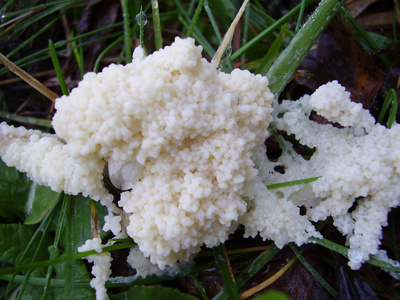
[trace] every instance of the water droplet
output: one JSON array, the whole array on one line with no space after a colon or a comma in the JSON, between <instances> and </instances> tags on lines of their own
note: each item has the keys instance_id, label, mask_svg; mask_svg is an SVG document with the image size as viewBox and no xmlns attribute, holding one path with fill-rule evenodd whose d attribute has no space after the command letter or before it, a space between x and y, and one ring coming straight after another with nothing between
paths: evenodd
<instances>
[{"instance_id":1,"label":"water droplet","mask_svg":"<svg viewBox=\"0 0 400 300\"><path fill-rule=\"evenodd\" d=\"M142 165L135 161L119 161L115 160L111 157L108 162L108 171L110 180L115 187L121 190L128 190L133 188L135 184L139 181L142 175L143 167Z\"/></svg>"},{"instance_id":2,"label":"water droplet","mask_svg":"<svg viewBox=\"0 0 400 300\"><path fill-rule=\"evenodd\" d=\"M219 64L219 68L221 68L221 67L229 58L232 54L232 39L228 44L222 56Z\"/></svg>"},{"instance_id":3,"label":"water droplet","mask_svg":"<svg viewBox=\"0 0 400 300\"><path fill-rule=\"evenodd\" d=\"M0 23L2 23L6 21L6 15L2 14L0 16Z\"/></svg>"},{"instance_id":4,"label":"water droplet","mask_svg":"<svg viewBox=\"0 0 400 300\"><path fill-rule=\"evenodd\" d=\"M141 26L145 26L147 23L148 22L146 14L143 12L139 12L136 16L135 18L136 20L140 27Z\"/></svg>"}]
</instances>

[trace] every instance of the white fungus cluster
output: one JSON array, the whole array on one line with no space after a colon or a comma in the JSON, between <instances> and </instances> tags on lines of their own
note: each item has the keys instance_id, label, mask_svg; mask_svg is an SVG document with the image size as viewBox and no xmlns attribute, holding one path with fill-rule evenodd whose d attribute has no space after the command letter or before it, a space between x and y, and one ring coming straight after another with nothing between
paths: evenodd
<instances>
[{"instance_id":1,"label":"white fungus cluster","mask_svg":"<svg viewBox=\"0 0 400 300\"><path fill-rule=\"evenodd\" d=\"M88 165L72 158L69 153L69 146L63 143L57 136L43 133L37 130L28 130L23 127L15 128L4 123L0 123L0 133L1 139L0 154L4 162L11 166L16 166L20 172L27 172L32 179L39 184L49 186L56 192L64 191L69 194L75 194L82 193L86 196L91 195L94 199L98 200L108 194L101 181L103 177L102 174L105 164L104 162L98 161L87 166Z\"/></svg>"},{"instance_id":2,"label":"white fungus cluster","mask_svg":"<svg viewBox=\"0 0 400 300\"><path fill-rule=\"evenodd\" d=\"M333 81L318 89L312 94L309 102L312 110L318 112L319 115L324 117L334 123L338 123L344 127L362 128L369 129L374 125L375 121L368 111L363 109L362 104L350 101L350 93L345 90L337 81Z\"/></svg>"},{"instance_id":3,"label":"white fungus cluster","mask_svg":"<svg viewBox=\"0 0 400 300\"><path fill-rule=\"evenodd\" d=\"M400 126L396 123L390 130L379 124L374 125L374 118L358 104L350 102L350 95L335 81L322 86L311 96L305 96L297 101L285 101L276 107L273 125L278 129L294 135L300 143L316 150L308 160L295 153L288 142L284 142L283 153L277 162L271 162L265 157L266 147L259 146L254 150L253 158L260 171L258 178L248 181L247 191L253 207L244 217L248 235L254 235L259 231L264 238L272 238L280 247L292 240L300 245L306 242L309 236L319 236L311 222L324 220L329 216L333 216L334 224L346 237L349 248L349 265L356 269L371 256L378 253L383 226L387 225L387 215L390 209L400 204L400 138ZM312 183L274 190L267 190L265 184L284 182L313 177L321 177ZM312 110L330 120L338 123L346 128L337 128L330 124L319 124L308 119ZM284 170L284 174L273 170L278 166ZM300 215L300 206L306 210L305 215Z\"/></svg>"},{"instance_id":4,"label":"white fungus cluster","mask_svg":"<svg viewBox=\"0 0 400 300\"><path fill-rule=\"evenodd\" d=\"M102 252L102 246L100 237L95 237L97 238L90 239L85 242L85 244L78 248L78 252L83 252L87 251L94 250L99 254L95 255L90 255L85 258L89 261L93 263L92 274L94 277L90 283L91 287L96 289L96 299L107 299L107 291L105 287L106 281L110 278L111 272L111 264L112 258L110 252Z\"/></svg>"},{"instance_id":5,"label":"white fungus cluster","mask_svg":"<svg viewBox=\"0 0 400 300\"><path fill-rule=\"evenodd\" d=\"M74 195L80 193L99 201L108 208L104 230L111 230L116 237L130 236L139 246L131 250L128 260L141 276L173 270L179 262L186 262L204 245L212 247L224 242L240 223L245 225L247 236L261 235L264 239L273 239L279 248L292 241L301 246L312 236L321 237L312 223L333 216L335 226L348 238L350 267L357 268L372 255L378 254L382 226L386 225L388 210L399 205L400 197L400 126L396 124L390 129L374 123L372 116L358 104L351 102L348 93L336 81L322 86L313 95L275 105L273 127L294 135L300 143L315 150L309 160L296 153L289 142L281 141L283 152L277 161L269 161L263 143L268 136L267 127L271 124L273 95L269 91L267 78L237 69L230 74L222 73L201 57L202 48L194 45L194 39L177 39L172 45L145 57L142 48L136 48L133 62L125 66L111 65L98 74L89 73L72 93L56 100L56 113L53 119L54 135L0 124L0 155L5 163L27 173L37 183ZM97 288L98 300L105 297L104 283L109 276L110 254L89 257L95 262L93 286ZM273 190L267 189L267 185L319 176L317 181ZM104 174L123 192L117 205L104 185ZM318 124L308 119L312 110L333 122L340 124L343 128ZM94 238L81 247L80 251L92 249L101 252L100 239Z\"/></svg>"},{"instance_id":6,"label":"white fungus cluster","mask_svg":"<svg viewBox=\"0 0 400 300\"><path fill-rule=\"evenodd\" d=\"M269 90L267 77L236 69L230 75L219 71L201 56L202 48L194 45L194 39L176 39L172 45L145 57L142 48L136 48L133 62L125 66L111 65L98 74L88 73L70 95L57 99L55 105L57 111L53 119L53 126L57 135L45 136L36 131L15 128L2 124L2 136L7 137L8 143L2 143L0 152L5 162L25 172L34 180L55 190L73 194L82 193L102 202L109 210L104 228L121 237L126 233L137 243L142 254L161 269L181 261L186 261L204 245L212 247L226 240L228 236L238 225L238 219L246 210L246 202L241 198L245 179L257 176L251 156L254 145L263 143L268 134L267 127L272 119L272 95ZM118 187L129 190L123 192L117 207L103 185L103 175L106 165L112 182Z\"/></svg>"}]
</instances>

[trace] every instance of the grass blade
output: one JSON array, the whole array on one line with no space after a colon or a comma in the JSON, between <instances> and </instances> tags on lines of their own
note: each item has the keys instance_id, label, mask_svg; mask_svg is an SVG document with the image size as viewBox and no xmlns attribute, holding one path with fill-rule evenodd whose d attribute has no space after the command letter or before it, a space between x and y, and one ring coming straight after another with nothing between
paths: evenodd
<instances>
[{"instance_id":1,"label":"grass blade","mask_svg":"<svg viewBox=\"0 0 400 300\"><path fill-rule=\"evenodd\" d=\"M259 292L263 290L280 278L296 261L298 257L295 257L288 263L273 275L266 280L244 292L240 294L241 299L244 299L254 295L254 294Z\"/></svg>"},{"instance_id":2,"label":"grass blade","mask_svg":"<svg viewBox=\"0 0 400 300\"><path fill-rule=\"evenodd\" d=\"M129 5L129 0L124 0L122 1L123 5L123 14L124 34L124 47L125 53L126 63L128 63L132 62L132 57L131 36L130 20Z\"/></svg>"},{"instance_id":3,"label":"grass blade","mask_svg":"<svg viewBox=\"0 0 400 300\"><path fill-rule=\"evenodd\" d=\"M250 19L251 5L248 5L248 7L245 11L243 17L242 27L241 44L245 44L248 42L249 30ZM245 60L246 62L246 53L243 53L241 56L240 60L244 62Z\"/></svg>"},{"instance_id":4,"label":"grass blade","mask_svg":"<svg viewBox=\"0 0 400 300\"><path fill-rule=\"evenodd\" d=\"M63 201L57 226L57 228L53 244L53 247L50 254L50 259L54 259L56 257L59 243L64 223L66 214L66 206L67 202ZM47 299L47 296L49 292L50 288L51 279L53 271L53 265L49 265L46 277L46 282L44 287L43 298L44 300Z\"/></svg>"},{"instance_id":5,"label":"grass blade","mask_svg":"<svg viewBox=\"0 0 400 300\"><path fill-rule=\"evenodd\" d=\"M34 125L47 128L52 128L51 121L37 118L21 116L19 115L13 114L6 112L0 111L0 117L7 120L11 120L16 121L22 123Z\"/></svg>"},{"instance_id":6,"label":"grass blade","mask_svg":"<svg viewBox=\"0 0 400 300\"><path fill-rule=\"evenodd\" d=\"M246 44L236 51L231 55L230 60L233 61L235 60L250 48L257 43L266 36L271 33L278 29L290 20L293 16L297 14L301 7L301 4L300 4L294 8L275 22L272 25L265 29L255 37L252 39ZM307 0L306 3L307 6L314 2L316 0Z\"/></svg>"},{"instance_id":7,"label":"grass blade","mask_svg":"<svg viewBox=\"0 0 400 300\"><path fill-rule=\"evenodd\" d=\"M76 41L71 42L72 46L71 48L75 58L80 71L81 76L81 80L82 79L85 73L84 65L85 65L84 61L83 48L84 44L81 39L77 39ZM73 32L71 32L71 36L73 36Z\"/></svg>"},{"instance_id":8,"label":"grass blade","mask_svg":"<svg viewBox=\"0 0 400 300\"><path fill-rule=\"evenodd\" d=\"M392 99L391 106L389 113L388 121L387 124L387 128L388 126L389 130L396 121L396 117L398 109L398 97L396 92L395 89L391 88L389 91L390 94Z\"/></svg>"},{"instance_id":9,"label":"grass blade","mask_svg":"<svg viewBox=\"0 0 400 300\"><path fill-rule=\"evenodd\" d=\"M332 297L336 298L337 294L335 290L310 264L297 249L291 242L289 245L291 249L296 256L303 265L318 282L327 290Z\"/></svg>"},{"instance_id":10,"label":"grass blade","mask_svg":"<svg viewBox=\"0 0 400 300\"><path fill-rule=\"evenodd\" d=\"M12 72L15 74L45 96L50 100L54 102L55 99L60 97L59 96L41 83L29 74L17 66L9 60L1 53L0 54L0 62Z\"/></svg>"},{"instance_id":11,"label":"grass blade","mask_svg":"<svg viewBox=\"0 0 400 300\"><path fill-rule=\"evenodd\" d=\"M192 35L194 28L198 20L200 14L205 2L205 0L200 0L198 5L195 11L192 19L188 29L185 36L186 38Z\"/></svg>"},{"instance_id":12,"label":"grass blade","mask_svg":"<svg viewBox=\"0 0 400 300\"><path fill-rule=\"evenodd\" d=\"M267 189L270 190L297 185L310 183L315 181L322 177L320 176L318 177L314 177L303 179L291 181L274 184L267 185Z\"/></svg>"},{"instance_id":13,"label":"grass blade","mask_svg":"<svg viewBox=\"0 0 400 300\"><path fill-rule=\"evenodd\" d=\"M87 33L76 35L65 41L56 42L54 45L56 49L62 48L67 45L80 40L88 40L80 45L83 46L100 41L101 40L106 40L112 38L119 37L123 34L121 30L114 33L108 34L104 36L99 38L89 39L88 38L102 32L103 31L108 30L115 29L122 26L124 24L121 22L109 26L93 30ZM14 64L20 67L24 67L38 62L49 58L48 48L38 51L19 60L14 62ZM57 52L62 53L67 52L80 46L73 46L59 51ZM0 75L3 75L9 72L9 69L3 67L0 71Z\"/></svg>"},{"instance_id":14,"label":"grass blade","mask_svg":"<svg viewBox=\"0 0 400 300\"><path fill-rule=\"evenodd\" d=\"M139 13L137 14L135 18L139 25L139 43L141 47L144 47L144 30L145 22L147 22L146 16L145 15L142 9L142 7L141 5Z\"/></svg>"},{"instance_id":15,"label":"grass blade","mask_svg":"<svg viewBox=\"0 0 400 300\"><path fill-rule=\"evenodd\" d=\"M391 88L392 89L389 89L384 101L383 105L379 114L377 122L381 124L383 123L383 120L386 113L389 108L389 106L391 107L389 113L387 124L387 128L392 128L391 127L395 121L397 112L398 100L397 94L395 89Z\"/></svg>"},{"instance_id":16,"label":"grass blade","mask_svg":"<svg viewBox=\"0 0 400 300\"><path fill-rule=\"evenodd\" d=\"M46 218L46 221L41 223L41 225L45 224L43 231L41 231L42 234L35 252L31 259L33 263L36 259L40 251L43 251L43 245L45 241L46 235L47 234L49 230L49 226L50 226L52 222L51 222L54 216L54 213L52 213L49 219ZM29 278L34 270L28 270L28 271L25 276L25 279L19 292L18 299L23 299L25 287L27 286L29 282ZM54 204L58 205L58 201ZM54 211L54 207L53 205L53 209Z\"/></svg>"},{"instance_id":17,"label":"grass blade","mask_svg":"<svg viewBox=\"0 0 400 300\"><path fill-rule=\"evenodd\" d=\"M208 300L210 298L208 298L204 288L201 283L201 282L198 277L197 275L192 275L192 277L194 281L195 285L199 291L202 296L204 300Z\"/></svg>"},{"instance_id":18,"label":"grass blade","mask_svg":"<svg viewBox=\"0 0 400 300\"><path fill-rule=\"evenodd\" d=\"M71 195L64 195L65 209L66 217L65 240L65 255L69 256L73 254L76 249L74 241L74 233L72 229L73 215L73 203ZM75 278L74 274L73 265L74 261L72 260L66 261L64 274L65 278L65 294L68 298L73 299L75 298Z\"/></svg>"},{"instance_id":19,"label":"grass blade","mask_svg":"<svg viewBox=\"0 0 400 300\"><path fill-rule=\"evenodd\" d=\"M52 21L47 24L37 32L27 39L12 51L6 55L7 57L8 58L9 58L27 45L31 43L33 41L39 36L45 32L49 29L53 27L56 22L60 19L61 15L61 13L59 16L55 17Z\"/></svg>"},{"instance_id":20,"label":"grass blade","mask_svg":"<svg viewBox=\"0 0 400 300\"><path fill-rule=\"evenodd\" d=\"M219 269L221 273L226 286L225 288L228 292L229 296L234 300L240 300L240 297L238 292L238 288L236 284L235 279L232 272L228 255L225 248L224 244L222 244L217 247L214 248L215 258Z\"/></svg>"},{"instance_id":21,"label":"grass blade","mask_svg":"<svg viewBox=\"0 0 400 300\"><path fill-rule=\"evenodd\" d=\"M343 255L347 257L348 252L348 248L345 247L331 241L324 238L320 239L321 238L310 237L308 241L316 243L326 248Z\"/></svg>"},{"instance_id":22,"label":"grass blade","mask_svg":"<svg viewBox=\"0 0 400 300\"><path fill-rule=\"evenodd\" d=\"M229 44L231 44L233 34L236 27L249 1L250 0L245 0L241 6L239 10L231 24L228 30L225 34L223 39L220 44L211 62L215 67L217 67L222 63L221 60L223 55Z\"/></svg>"},{"instance_id":23,"label":"grass blade","mask_svg":"<svg viewBox=\"0 0 400 300\"><path fill-rule=\"evenodd\" d=\"M215 51L211 45L208 40L199 29L195 25L194 30L192 35L196 40L197 42L201 44L204 50L208 55L213 56L214 56L215 52ZM175 3L178 9L180 15L178 17L179 21L188 29L190 27L191 19L188 13L180 1L181 0L174 0Z\"/></svg>"},{"instance_id":24,"label":"grass blade","mask_svg":"<svg viewBox=\"0 0 400 300\"><path fill-rule=\"evenodd\" d=\"M208 0L205 0L204 7L204 8L209 19L215 34L216 35L219 42L222 40L222 36L216 21L209 5Z\"/></svg>"},{"instance_id":25,"label":"grass blade","mask_svg":"<svg viewBox=\"0 0 400 300\"><path fill-rule=\"evenodd\" d=\"M2 5L4 6L1 8L0 9L0 14L3 14L6 10L10 4L13 4L11 3L15 1L13 0L8 0L10 1L6 1L8 2Z\"/></svg>"},{"instance_id":26,"label":"grass blade","mask_svg":"<svg viewBox=\"0 0 400 300\"><path fill-rule=\"evenodd\" d=\"M25 10L19 11L17 14L26 13L26 17L32 16L24 20L15 26L11 26L12 32L9 34L16 34L22 30L44 18L65 8L69 5L73 4L76 0L69 0L65 1L55 1L55 2L34 7L28 8ZM7 33L11 32L10 28L4 31L4 32L0 34L0 38L4 38Z\"/></svg>"},{"instance_id":27,"label":"grass blade","mask_svg":"<svg viewBox=\"0 0 400 300\"><path fill-rule=\"evenodd\" d=\"M63 95L69 95L69 93L65 80L64 76L63 76L61 67L57 56L57 52L56 51L53 43L52 40L49 40L49 49L54 68L56 72L56 73Z\"/></svg>"},{"instance_id":28,"label":"grass blade","mask_svg":"<svg viewBox=\"0 0 400 300\"><path fill-rule=\"evenodd\" d=\"M7 272L9 273L13 273L9 282L6 293L6 299L13 282L17 272L17 269L23 267L21 264L26 257L29 251L33 246L36 241L42 233L42 235L38 245L30 264L35 264L34 260L39 250L42 250L41 247L44 240L45 234L48 230L49 226L51 224L57 208L60 202L60 196L50 210L50 211L42 221L32 237L29 242L21 256L15 267L14 266L15 271ZM29 278L31 272L34 268L31 269L26 269L29 271L24 280L22 288L20 292L21 296Z\"/></svg>"},{"instance_id":29,"label":"grass blade","mask_svg":"<svg viewBox=\"0 0 400 300\"><path fill-rule=\"evenodd\" d=\"M279 35L274 41L269 50L262 60L255 72L257 74L266 74L269 69L273 63L275 58L277 57L284 41L284 37L286 36L287 27L287 23L285 23L282 27Z\"/></svg>"},{"instance_id":30,"label":"grass blade","mask_svg":"<svg viewBox=\"0 0 400 300\"><path fill-rule=\"evenodd\" d=\"M370 36L358 23L343 6L341 9L345 17L353 27L359 36L363 37L362 38L365 42L368 47L370 47L371 48L367 50L379 51L381 50L380 48ZM379 53L378 52L377 56L386 66L390 66L391 64L387 58L383 55Z\"/></svg>"},{"instance_id":31,"label":"grass blade","mask_svg":"<svg viewBox=\"0 0 400 300\"><path fill-rule=\"evenodd\" d=\"M306 6L306 1L304 0L302 0L299 14L295 30L295 34L297 33L301 26L304 14L304 13Z\"/></svg>"},{"instance_id":32,"label":"grass blade","mask_svg":"<svg viewBox=\"0 0 400 300\"><path fill-rule=\"evenodd\" d=\"M223 29L223 30L227 30L229 27L231 23L231 21L234 17L236 15L237 9L234 3L234 1L226 0L210 0L209 3L216 16L217 19L221 25Z\"/></svg>"},{"instance_id":33,"label":"grass blade","mask_svg":"<svg viewBox=\"0 0 400 300\"><path fill-rule=\"evenodd\" d=\"M70 260L77 259L81 259L91 255L99 254L94 250L83 252L57 257L58 258L42 261L32 263L14 267L8 267L0 269L0 274L7 274L25 271L38 268L66 262ZM132 242L127 243L120 243L109 246L103 247L103 252L108 252L121 249L130 248L136 245Z\"/></svg>"},{"instance_id":34,"label":"grass blade","mask_svg":"<svg viewBox=\"0 0 400 300\"><path fill-rule=\"evenodd\" d=\"M310 237L308 241L313 242L326 248L342 255L346 257L348 257L348 248L344 246L342 246L329 240L324 238L320 239L321 238ZM395 272L396 273L400 273L400 267L394 266L391 264L387 262L382 261L373 257L371 257L369 261L366 262L370 264L386 270Z\"/></svg>"},{"instance_id":35,"label":"grass blade","mask_svg":"<svg viewBox=\"0 0 400 300\"><path fill-rule=\"evenodd\" d=\"M99 70L100 63L104 56L115 47L123 41L124 37L122 37L122 36L118 38L105 48L99 55L96 60L93 68L93 72L97 73Z\"/></svg>"},{"instance_id":36,"label":"grass blade","mask_svg":"<svg viewBox=\"0 0 400 300\"><path fill-rule=\"evenodd\" d=\"M246 283L250 279L268 263L280 250L274 243L269 248L269 249L263 252L241 271L241 273L235 277L235 281L238 289ZM213 300L226 300L230 297L228 291L224 288L218 295L213 298Z\"/></svg>"},{"instance_id":37,"label":"grass blade","mask_svg":"<svg viewBox=\"0 0 400 300\"><path fill-rule=\"evenodd\" d=\"M288 46L281 54L266 74L270 81L269 87L272 93L278 96L282 90L291 79L293 73L297 68L316 40L337 12L344 0L323 0L316 9L304 25L294 37Z\"/></svg>"},{"instance_id":38,"label":"grass blade","mask_svg":"<svg viewBox=\"0 0 400 300\"><path fill-rule=\"evenodd\" d=\"M163 42L161 25L160 18L158 1L156 0L152 0L151 2L152 8L153 24L155 39L156 50L157 50L163 47Z\"/></svg>"}]
</instances>

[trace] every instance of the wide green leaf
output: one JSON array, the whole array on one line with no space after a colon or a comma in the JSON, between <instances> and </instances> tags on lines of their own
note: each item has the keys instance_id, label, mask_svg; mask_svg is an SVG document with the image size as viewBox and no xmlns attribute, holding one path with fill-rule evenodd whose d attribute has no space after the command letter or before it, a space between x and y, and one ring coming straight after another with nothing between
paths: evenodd
<instances>
[{"instance_id":1,"label":"wide green leaf","mask_svg":"<svg viewBox=\"0 0 400 300\"><path fill-rule=\"evenodd\" d=\"M39 185L33 182L30 182L29 189L28 199L26 207L26 214L27 216L24 223L28 225L37 223L41 221L53 206L60 194L53 192L50 188Z\"/></svg>"},{"instance_id":2,"label":"wide green leaf","mask_svg":"<svg viewBox=\"0 0 400 300\"><path fill-rule=\"evenodd\" d=\"M7 167L1 160L0 162L0 216L5 217L16 217L25 221L26 224L35 224L41 221L53 205L60 194L54 192L49 188L38 185L32 181L24 174L19 172L14 168Z\"/></svg>"},{"instance_id":3,"label":"wide green leaf","mask_svg":"<svg viewBox=\"0 0 400 300\"><path fill-rule=\"evenodd\" d=\"M3 265L5 264L16 265L25 249L30 241L36 230L36 226L30 226L19 224L0 224L0 261ZM50 244L47 240L43 245L43 251L40 251L37 260L43 260L48 259L48 253L47 248ZM31 248L26 256L26 260L23 262L28 262L33 255L36 250L37 246L37 242Z\"/></svg>"},{"instance_id":4,"label":"wide green leaf","mask_svg":"<svg viewBox=\"0 0 400 300\"><path fill-rule=\"evenodd\" d=\"M0 160L0 216L5 217L17 217L22 219L25 218L26 210L26 206L28 198L30 181L27 177L13 168L8 167Z\"/></svg>"},{"instance_id":5,"label":"wide green leaf","mask_svg":"<svg viewBox=\"0 0 400 300\"><path fill-rule=\"evenodd\" d=\"M95 298L95 293L93 289L87 284L87 288L74 286L74 290L73 297L69 297L72 295L65 291L69 290L64 287L56 287L52 288L52 293L53 295L52 299L58 299L63 300L61 299L78 300L89 300ZM71 260L72 264L70 266L73 272L74 272L74 276L75 280L90 280L91 278L89 273L83 260ZM56 278L65 280L66 275L68 275L66 271L66 266L69 262L64 263L60 264L54 266L54 270L56 274Z\"/></svg>"}]
</instances>

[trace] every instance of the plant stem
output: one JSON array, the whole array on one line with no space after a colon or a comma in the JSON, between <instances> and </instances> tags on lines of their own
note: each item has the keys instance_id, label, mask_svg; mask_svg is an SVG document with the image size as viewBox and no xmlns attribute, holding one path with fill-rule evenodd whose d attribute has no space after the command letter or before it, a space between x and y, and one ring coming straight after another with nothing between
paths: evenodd
<instances>
[{"instance_id":1,"label":"plant stem","mask_svg":"<svg viewBox=\"0 0 400 300\"><path fill-rule=\"evenodd\" d=\"M338 11L344 1L332 0L323 0L312 14L304 25L293 38L291 42L280 55L266 74L270 81L269 87L271 91L275 96L279 95L282 90L291 79L293 73L301 63L303 59L317 39Z\"/></svg>"},{"instance_id":2,"label":"plant stem","mask_svg":"<svg viewBox=\"0 0 400 300\"><path fill-rule=\"evenodd\" d=\"M124 33L124 46L126 63L128 63L132 62L132 58L131 37L130 23L129 4L129 0L123 0L123 13Z\"/></svg>"},{"instance_id":3,"label":"plant stem","mask_svg":"<svg viewBox=\"0 0 400 300\"><path fill-rule=\"evenodd\" d=\"M161 26L160 19L158 1L156 0L152 0L151 2L152 6L153 22L154 32L155 36L155 40L156 50L157 50L163 47L163 42L161 30Z\"/></svg>"},{"instance_id":4,"label":"plant stem","mask_svg":"<svg viewBox=\"0 0 400 300\"><path fill-rule=\"evenodd\" d=\"M8 59L1 53L0 54L0 62L12 72L26 82L35 89L41 93L46 97L52 101L54 102L54 100L60 97L54 92L45 86L29 74L17 66Z\"/></svg>"}]
</instances>

